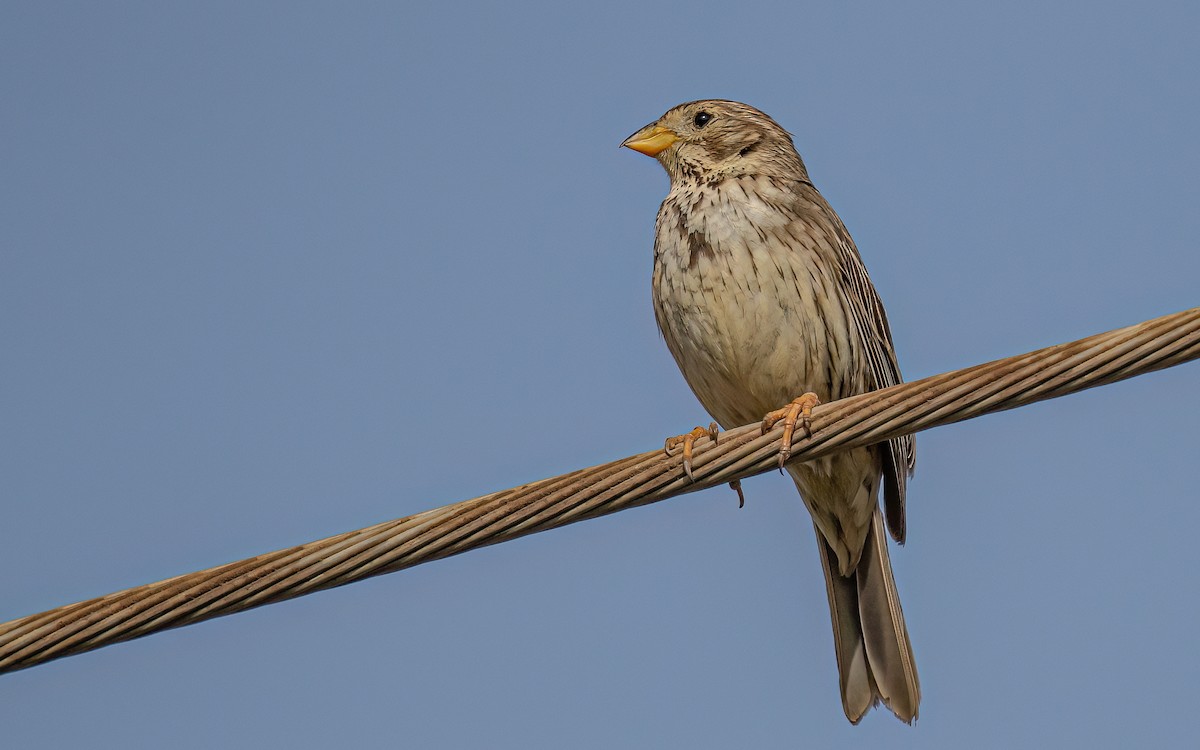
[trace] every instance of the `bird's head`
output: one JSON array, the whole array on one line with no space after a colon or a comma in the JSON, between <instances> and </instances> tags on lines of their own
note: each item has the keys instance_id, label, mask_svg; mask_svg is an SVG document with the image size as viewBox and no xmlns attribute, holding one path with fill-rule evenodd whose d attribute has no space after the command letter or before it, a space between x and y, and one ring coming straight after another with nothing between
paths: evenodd
<instances>
[{"instance_id":1,"label":"bird's head","mask_svg":"<svg viewBox=\"0 0 1200 750\"><path fill-rule=\"evenodd\" d=\"M683 177L709 182L747 174L807 179L806 170L792 143L791 135L766 114L748 105L728 100L701 100L678 105L625 140L621 145L657 159L667 171L673 183Z\"/></svg>"}]
</instances>

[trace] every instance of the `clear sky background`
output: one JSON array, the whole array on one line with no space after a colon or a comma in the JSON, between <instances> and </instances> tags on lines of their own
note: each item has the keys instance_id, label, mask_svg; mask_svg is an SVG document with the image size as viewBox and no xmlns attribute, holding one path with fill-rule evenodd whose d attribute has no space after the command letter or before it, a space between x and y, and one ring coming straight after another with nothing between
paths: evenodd
<instances>
[{"instance_id":1,"label":"clear sky background","mask_svg":"<svg viewBox=\"0 0 1200 750\"><path fill-rule=\"evenodd\" d=\"M419 9L412 3L4 3L0 24L0 621L279 548L632 454L707 420L658 337L649 298L653 219L668 182L659 165L617 144L673 104L711 96L756 104L791 131L815 181L851 229L889 311L904 372L911 379L1093 334L1200 304L1200 102L1196 4L1012 3L646 3L502 3ZM745 510L727 489L698 493L350 586L0 677L0 743L7 747L689 747L1178 747L1194 740L1200 621L1197 364L921 435L909 502L909 545L892 554L923 683L921 719L911 728L878 710L854 728L842 716L826 602L809 520L789 481L775 474L747 481Z\"/></svg>"}]
</instances>

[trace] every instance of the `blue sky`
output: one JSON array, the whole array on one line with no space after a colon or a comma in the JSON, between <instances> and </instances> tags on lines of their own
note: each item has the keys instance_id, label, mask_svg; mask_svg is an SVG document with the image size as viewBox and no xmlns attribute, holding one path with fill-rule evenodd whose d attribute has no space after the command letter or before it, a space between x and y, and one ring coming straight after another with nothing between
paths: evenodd
<instances>
[{"instance_id":1,"label":"blue sky","mask_svg":"<svg viewBox=\"0 0 1200 750\"><path fill-rule=\"evenodd\" d=\"M479 4L429 10L383 3L5 3L0 17L0 549L0 621L297 543L650 449L706 420L656 333L648 295L653 222L668 179L654 162L617 145L674 103L708 96L758 105L791 131L815 181L849 227L887 304L904 373L912 379L1072 339L1198 305L1200 79L1194 5L1082 3L910 4ZM923 683L922 718L911 728L878 711L854 728L841 715L826 603L809 522L788 481L774 474L746 482L746 509L725 489L687 496L328 592L0 677L0 723L11 747L645 747L957 747L1182 745L1196 734L1187 706L1200 669L1196 465L1197 364L921 435L909 502L909 545L892 554Z\"/></svg>"}]
</instances>

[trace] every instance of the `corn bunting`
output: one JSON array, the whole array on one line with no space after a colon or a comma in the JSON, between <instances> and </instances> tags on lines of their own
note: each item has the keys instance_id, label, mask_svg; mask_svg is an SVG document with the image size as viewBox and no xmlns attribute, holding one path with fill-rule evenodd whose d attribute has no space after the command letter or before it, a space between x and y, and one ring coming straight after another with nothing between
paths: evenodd
<instances>
[{"instance_id":1,"label":"corn bunting","mask_svg":"<svg viewBox=\"0 0 1200 750\"><path fill-rule=\"evenodd\" d=\"M787 437L819 400L834 400L902 382L885 312L847 229L813 184L788 132L759 110L733 101L707 100L681 104L629 137L622 145L657 159L670 176L670 190L657 215L653 273L653 301L657 322L684 377L705 409L726 429L764 419L764 430L783 420ZM786 466L812 516L827 586L843 706L848 719L855 724L879 701L907 723L917 717L921 689L890 564L884 525L901 544L905 534L905 485L915 465L914 441L907 437ZM689 473L692 441L710 432L701 428L681 438ZM885 513L876 500L882 484Z\"/></svg>"}]
</instances>

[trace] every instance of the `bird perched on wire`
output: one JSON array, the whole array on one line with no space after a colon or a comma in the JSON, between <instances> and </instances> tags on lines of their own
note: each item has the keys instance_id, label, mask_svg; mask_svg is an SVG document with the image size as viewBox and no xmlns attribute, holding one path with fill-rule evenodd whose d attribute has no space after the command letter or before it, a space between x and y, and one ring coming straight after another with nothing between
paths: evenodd
<instances>
[{"instance_id":1,"label":"bird perched on wire","mask_svg":"<svg viewBox=\"0 0 1200 750\"><path fill-rule=\"evenodd\" d=\"M734 101L706 100L681 104L629 137L622 145L657 159L670 176L670 189L657 214L652 293L657 322L683 375L705 409L726 429L763 419L764 433L782 421L785 435L779 463L784 466L793 428L807 425L808 414L818 401L835 400L902 382L884 309L846 227L814 186L788 132L760 110ZM880 701L906 723L917 717L921 690L889 560L884 525L901 544L905 535L905 485L916 463L912 436L786 466L813 519L826 580L844 711L853 724ZM668 441L668 449L681 444L688 473L694 440L716 432L701 428ZM886 514L880 512L877 497L882 484Z\"/></svg>"}]
</instances>

